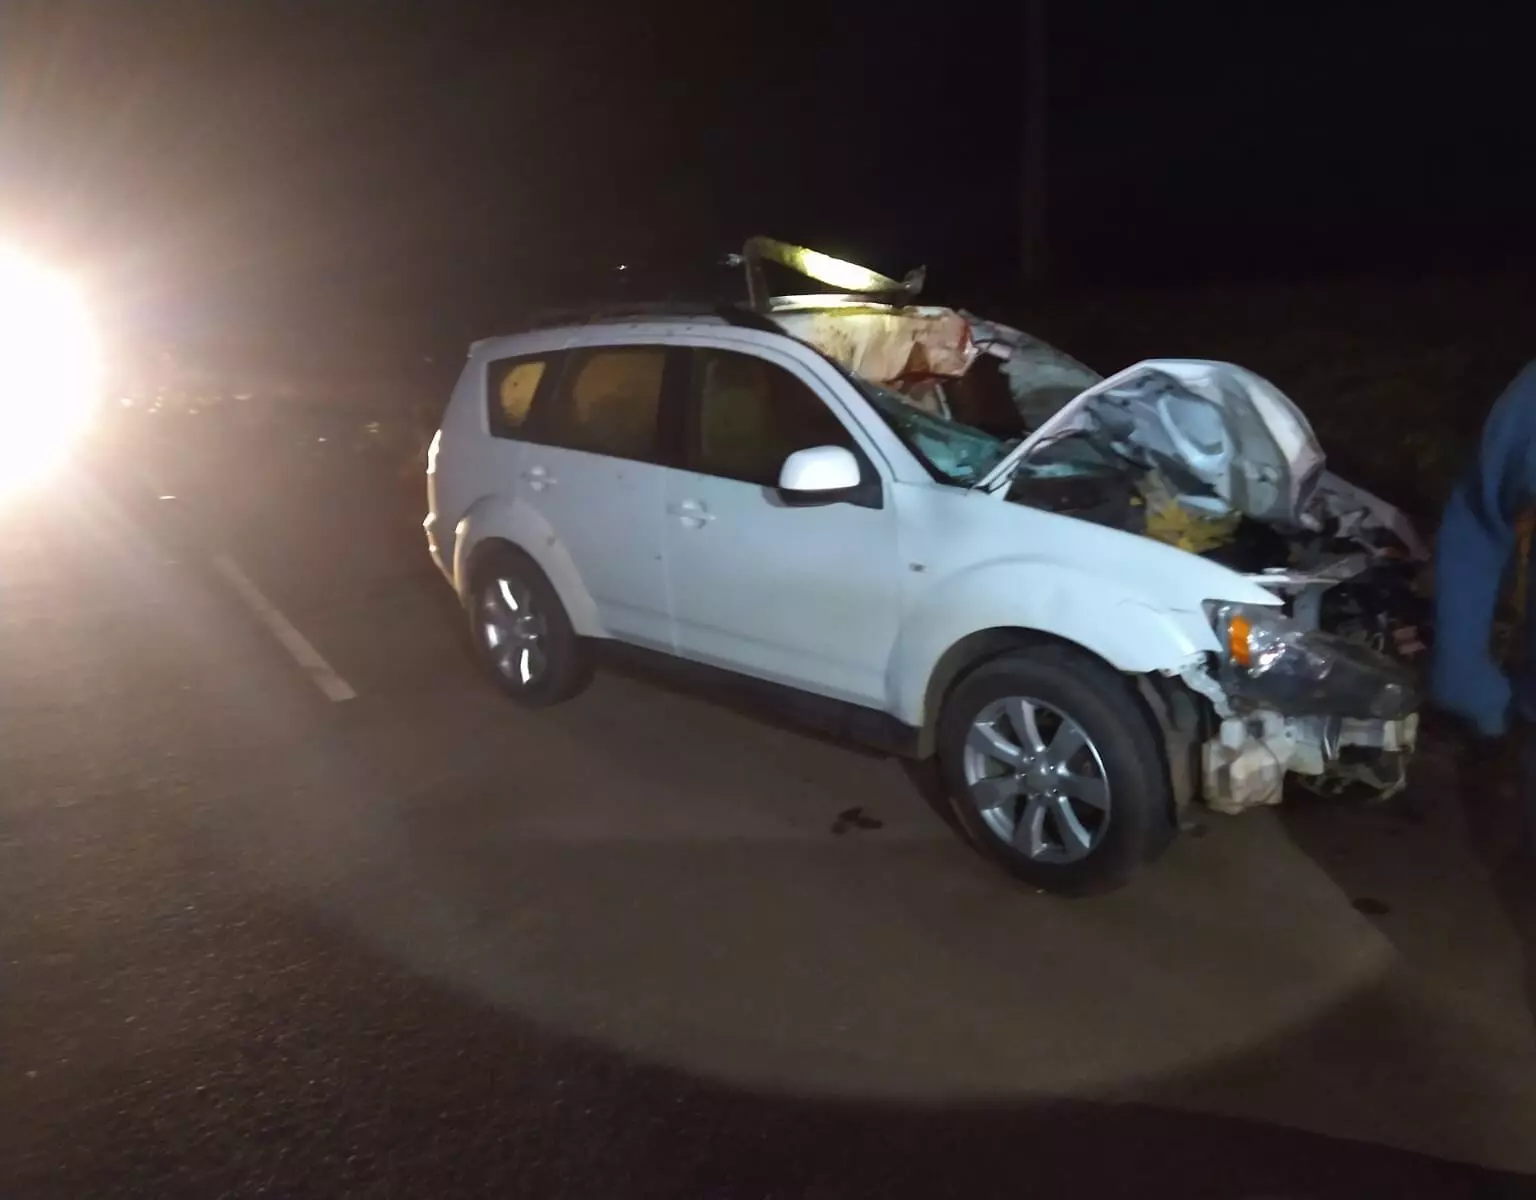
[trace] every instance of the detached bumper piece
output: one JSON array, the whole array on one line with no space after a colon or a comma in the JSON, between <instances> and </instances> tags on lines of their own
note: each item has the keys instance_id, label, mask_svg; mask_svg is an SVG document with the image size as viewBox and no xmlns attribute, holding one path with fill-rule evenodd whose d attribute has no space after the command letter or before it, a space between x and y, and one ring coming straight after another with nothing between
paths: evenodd
<instances>
[{"instance_id":1,"label":"detached bumper piece","mask_svg":"<svg viewBox=\"0 0 1536 1200\"><path fill-rule=\"evenodd\" d=\"M1297 774L1302 785L1323 795L1339 795L1354 787L1366 787L1380 799L1397 793L1406 783L1406 765L1416 745L1419 715L1412 713L1388 720L1313 716L1296 718L1270 711L1224 718L1217 736L1204 744L1202 751L1203 799L1215 811L1234 814L1251 808L1281 803L1286 774Z\"/></svg>"}]
</instances>

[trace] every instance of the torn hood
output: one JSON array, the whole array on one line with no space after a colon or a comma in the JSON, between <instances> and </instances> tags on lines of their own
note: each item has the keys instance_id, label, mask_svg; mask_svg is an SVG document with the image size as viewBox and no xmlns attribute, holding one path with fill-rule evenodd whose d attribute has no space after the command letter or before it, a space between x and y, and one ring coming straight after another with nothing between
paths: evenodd
<instances>
[{"instance_id":1,"label":"torn hood","mask_svg":"<svg viewBox=\"0 0 1536 1200\"><path fill-rule=\"evenodd\" d=\"M1004 485L1023 465L1064 439L1084 433L1117 454L1195 488L1186 502L1221 511L1235 511L1262 522L1303 527L1311 524L1306 515L1313 493L1324 474L1325 456L1310 425L1297 406L1277 388L1253 372L1231 364L1203 360L1159 359L1142 361L1086 389L1044 421L975 486L990 491Z\"/></svg>"}]
</instances>

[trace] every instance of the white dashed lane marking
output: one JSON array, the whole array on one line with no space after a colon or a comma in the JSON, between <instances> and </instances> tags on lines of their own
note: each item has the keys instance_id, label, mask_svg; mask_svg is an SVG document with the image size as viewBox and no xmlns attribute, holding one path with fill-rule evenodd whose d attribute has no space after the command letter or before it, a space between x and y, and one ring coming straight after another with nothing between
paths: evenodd
<instances>
[{"instance_id":1,"label":"white dashed lane marking","mask_svg":"<svg viewBox=\"0 0 1536 1200\"><path fill-rule=\"evenodd\" d=\"M222 554L213 556L212 563L219 573L283 646L327 698L336 703L356 698L357 693L326 661L308 640L256 586L232 558Z\"/></svg>"}]
</instances>

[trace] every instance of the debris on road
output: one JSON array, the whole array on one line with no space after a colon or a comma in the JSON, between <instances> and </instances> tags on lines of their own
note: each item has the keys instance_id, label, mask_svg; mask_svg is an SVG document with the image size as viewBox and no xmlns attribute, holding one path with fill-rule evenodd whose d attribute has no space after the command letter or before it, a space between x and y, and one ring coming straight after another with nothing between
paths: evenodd
<instances>
[{"instance_id":1,"label":"debris on road","mask_svg":"<svg viewBox=\"0 0 1536 1200\"><path fill-rule=\"evenodd\" d=\"M839 813L831 828L832 833L839 836L852 829L867 830L877 830L884 827L884 821L866 814L861 806L854 806Z\"/></svg>"}]
</instances>

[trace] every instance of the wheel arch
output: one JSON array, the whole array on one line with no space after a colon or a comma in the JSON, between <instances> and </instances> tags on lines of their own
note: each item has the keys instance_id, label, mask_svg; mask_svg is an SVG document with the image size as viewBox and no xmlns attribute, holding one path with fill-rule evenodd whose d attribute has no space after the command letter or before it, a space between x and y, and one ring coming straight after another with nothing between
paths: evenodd
<instances>
[{"instance_id":1,"label":"wheel arch","mask_svg":"<svg viewBox=\"0 0 1536 1200\"><path fill-rule=\"evenodd\" d=\"M936 753L940 720L946 699L967 676L983 665L1009 653L1036 647L1056 647L1081 655L1124 680L1155 737L1165 774L1171 785L1176 812L1183 813L1198 796L1200 772L1198 763L1199 747L1206 733L1207 707L1179 681L1156 673L1130 673L1120 670L1094 650L1060 636L1021 626L999 626L972 632L957 640L941 654L927 681L923 701L923 719L917 733L917 756L926 759Z\"/></svg>"},{"instance_id":2,"label":"wheel arch","mask_svg":"<svg viewBox=\"0 0 1536 1200\"><path fill-rule=\"evenodd\" d=\"M504 537L497 535L489 535L477 540L470 551L463 566L463 584L460 590L466 592L473 587L480 573L494 556L501 553L510 553L518 556L537 566L536 562L523 547Z\"/></svg>"},{"instance_id":3,"label":"wheel arch","mask_svg":"<svg viewBox=\"0 0 1536 1200\"><path fill-rule=\"evenodd\" d=\"M498 496L488 496L474 503L455 527L453 581L461 601L466 600L483 555L505 546L531 561L542 573L564 607L576 633L585 637L604 637L596 607L564 545L547 522L526 505Z\"/></svg>"},{"instance_id":4,"label":"wheel arch","mask_svg":"<svg viewBox=\"0 0 1536 1200\"><path fill-rule=\"evenodd\" d=\"M1022 626L998 626L974 631L958 639L940 654L928 677L922 699L922 718L918 728L918 754L923 758L935 753L939 720L946 698L965 677L984 664L1012 651L1038 646L1054 645L1078 651L1113 669L1100 655L1062 637Z\"/></svg>"}]
</instances>

